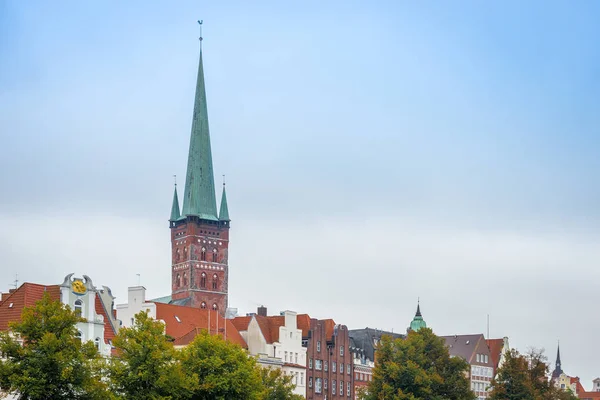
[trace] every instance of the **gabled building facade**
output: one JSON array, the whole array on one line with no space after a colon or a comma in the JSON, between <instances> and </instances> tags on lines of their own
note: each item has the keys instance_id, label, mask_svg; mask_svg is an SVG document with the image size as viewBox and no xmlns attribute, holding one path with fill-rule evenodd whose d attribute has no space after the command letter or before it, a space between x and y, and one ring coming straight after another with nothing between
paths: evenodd
<instances>
[{"instance_id":1,"label":"gabled building facade","mask_svg":"<svg viewBox=\"0 0 600 400\"><path fill-rule=\"evenodd\" d=\"M26 282L15 290L3 295L0 305L0 331L9 331L9 322L19 321L24 308L34 306L47 292L52 300L59 301L67 305L73 310L79 313L86 321L77 324L79 338L83 341L93 341L101 355L109 357L112 351L112 341L116 334L120 325L114 314L114 298L109 288L105 286L101 289L96 288L90 278L85 275L81 278L73 278L73 274L68 274L61 285L43 285Z\"/></svg>"},{"instance_id":2,"label":"gabled building facade","mask_svg":"<svg viewBox=\"0 0 600 400\"><path fill-rule=\"evenodd\" d=\"M510 351L510 345L509 347L508 337L505 337L501 339L487 339L486 342L490 350L490 355L492 362L494 370L493 374L495 378L499 370L498 369L503 365L505 358L506 351Z\"/></svg>"},{"instance_id":3,"label":"gabled building facade","mask_svg":"<svg viewBox=\"0 0 600 400\"><path fill-rule=\"evenodd\" d=\"M171 232L172 259L171 266L171 280L172 292L170 301L174 304L214 310L224 315L228 306L228 288L229 268L228 261L230 220L224 183L222 192L220 208L218 214L216 200L205 85L201 47L200 52L190 141L183 204L180 212L177 186L175 186L169 224Z\"/></svg>"},{"instance_id":4,"label":"gabled building facade","mask_svg":"<svg viewBox=\"0 0 600 400\"><path fill-rule=\"evenodd\" d=\"M452 357L460 357L467 361L471 366L469 376L472 391L475 393L479 400L487 399L489 390L494 373L494 365L490 351L483 334L475 334L473 335L464 335L442 336Z\"/></svg>"},{"instance_id":5,"label":"gabled building facade","mask_svg":"<svg viewBox=\"0 0 600 400\"><path fill-rule=\"evenodd\" d=\"M310 317L304 313L300 315L292 311L284 311L278 316L267 316L267 309L259 306L258 313L242 317L237 317L232 320L233 324L245 340L250 354L257 357L257 361L264 367L274 368L281 368L284 374L291 376L295 386L294 393L306 396L306 375L307 371L306 348L302 346L304 336L308 334L310 323Z\"/></svg>"}]
</instances>

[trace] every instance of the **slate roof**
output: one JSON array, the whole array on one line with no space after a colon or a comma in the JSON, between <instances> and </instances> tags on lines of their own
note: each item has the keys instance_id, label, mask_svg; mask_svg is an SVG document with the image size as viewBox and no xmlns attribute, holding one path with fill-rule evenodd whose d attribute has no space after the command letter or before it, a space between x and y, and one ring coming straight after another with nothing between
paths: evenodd
<instances>
[{"instance_id":1,"label":"slate roof","mask_svg":"<svg viewBox=\"0 0 600 400\"><path fill-rule=\"evenodd\" d=\"M164 321L166 325L166 334L172 337L175 345L183 345L188 344L200 331L209 329L209 318L210 320L210 333L217 333L231 342L239 345L244 348L247 348L246 343L236 327L231 320L227 320L221 316L218 312L210 310L155 302L156 308L156 319ZM227 324L227 328L225 330L225 324Z\"/></svg>"},{"instance_id":2,"label":"slate roof","mask_svg":"<svg viewBox=\"0 0 600 400\"><path fill-rule=\"evenodd\" d=\"M381 340L381 337L387 335L395 339L400 338L405 338L405 335L397 333L389 332L366 327L368 328L362 329L349 330L350 346L361 350L365 357L374 362L375 352L375 341Z\"/></svg>"},{"instance_id":3,"label":"slate roof","mask_svg":"<svg viewBox=\"0 0 600 400\"><path fill-rule=\"evenodd\" d=\"M449 349L449 354L455 356L459 356L466 360L467 362L471 363L474 354L478 344L480 341L485 340L483 334L472 334L470 335L463 335L441 336L445 341L446 345Z\"/></svg>"}]
</instances>

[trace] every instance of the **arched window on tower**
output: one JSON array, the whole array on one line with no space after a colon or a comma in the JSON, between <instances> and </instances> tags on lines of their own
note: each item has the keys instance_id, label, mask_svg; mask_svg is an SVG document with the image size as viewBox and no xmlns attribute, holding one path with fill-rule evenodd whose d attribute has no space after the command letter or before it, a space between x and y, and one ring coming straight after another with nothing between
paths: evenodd
<instances>
[{"instance_id":1,"label":"arched window on tower","mask_svg":"<svg viewBox=\"0 0 600 400\"><path fill-rule=\"evenodd\" d=\"M203 272L201 275L201 277L200 284L201 288L206 288L206 273Z\"/></svg>"},{"instance_id":2,"label":"arched window on tower","mask_svg":"<svg viewBox=\"0 0 600 400\"><path fill-rule=\"evenodd\" d=\"M201 253L201 261L206 261L206 248L203 247Z\"/></svg>"},{"instance_id":3,"label":"arched window on tower","mask_svg":"<svg viewBox=\"0 0 600 400\"><path fill-rule=\"evenodd\" d=\"M183 285L186 286L187 286L187 275L185 271L183 274Z\"/></svg>"},{"instance_id":4,"label":"arched window on tower","mask_svg":"<svg viewBox=\"0 0 600 400\"><path fill-rule=\"evenodd\" d=\"M213 257L212 261L215 262L219 261L218 260L218 251L215 247L215 249L213 249Z\"/></svg>"},{"instance_id":5,"label":"arched window on tower","mask_svg":"<svg viewBox=\"0 0 600 400\"><path fill-rule=\"evenodd\" d=\"M83 301L80 299L79 299L74 302L74 310L77 315L82 316Z\"/></svg>"},{"instance_id":6,"label":"arched window on tower","mask_svg":"<svg viewBox=\"0 0 600 400\"><path fill-rule=\"evenodd\" d=\"M215 273L213 276L212 285L212 289L215 290L217 289L218 285L218 277Z\"/></svg>"},{"instance_id":7,"label":"arched window on tower","mask_svg":"<svg viewBox=\"0 0 600 400\"><path fill-rule=\"evenodd\" d=\"M201 308L204 309L206 309L206 303L204 302L201 303Z\"/></svg>"},{"instance_id":8,"label":"arched window on tower","mask_svg":"<svg viewBox=\"0 0 600 400\"><path fill-rule=\"evenodd\" d=\"M176 286L179 287L181 286L181 278L179 273L177 273L176 278Z\"/></svg>"},{"instance_id":9,"label":"arched window on tower","mask_svg":"<svg viewBox=\"0 0 600 400\"><path fill-rule=\"evenodd\" d=\"M214 309L212 310L217 310L218 308L216 304L213 304L212 308Z\"/></svg>"}]
</instances>

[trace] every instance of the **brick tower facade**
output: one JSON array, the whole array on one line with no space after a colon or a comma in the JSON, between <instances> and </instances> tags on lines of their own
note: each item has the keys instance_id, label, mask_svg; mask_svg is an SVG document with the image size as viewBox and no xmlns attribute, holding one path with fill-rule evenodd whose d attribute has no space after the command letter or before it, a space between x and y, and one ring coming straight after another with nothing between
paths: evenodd
<instances>
[{"instance_id":1,"label":"brick tower facade","mask_svg":"<svg viewBox=\"0 0 600 400\"><path fill-rule=\"evenodd\" d=\"M217 211L205 88L201 47L192 124L183 206L180 213L177 191L175 186L170 222L172 253L172 265L171 269L172 289L171 303L201 308L215 309L224 314L228 306L228 255L230 222L224 185L219 213Z\"/></svg>"}]
</instances>

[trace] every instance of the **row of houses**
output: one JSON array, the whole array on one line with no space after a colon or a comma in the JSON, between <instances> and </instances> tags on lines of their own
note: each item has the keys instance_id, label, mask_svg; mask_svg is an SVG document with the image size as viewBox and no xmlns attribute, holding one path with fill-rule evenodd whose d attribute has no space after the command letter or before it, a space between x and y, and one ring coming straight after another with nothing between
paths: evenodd
<instances>
[{"instance_id":1,"label":"row of houses","mask_svg":"<svg viewBox=\"0 0 600 400\"><path fill-rule=\"evenodd\" d=\"M308 399L352 399L372 381L377 346L384 334L396 338L405 338L405 334L390 332L372 328L352 329L331 319L318 319L289 310L270 315L266 307L261 306L255 312L240 316L230 313L223 315L215 310L170 304L164 299L146 299L146 289L142 286L129 287L127 303L115 304L115 298L108 287L96 288L89 277L75 278L70 274L58 285L43 285L35 283L26 283L0 297L0 330L7 330L9 322L18 320L24 307L34 305L46 292L53 300L59 300L79 312L86 321L78 324L78 333L82 340L94 342L102 355L109 356L113 353L112 341L120 328L133 326L135 314L143 311L165 324L165 332L173 341L175 347L183 347L190 343L199 332L206 330L242 347L264 367L281 369L292 378L296 392ZM465 359L471 366L469 377L472 389L479 399L486 399L492 379L503 362L503 354L510 349L508 338L489 339L482 334L442 336L451 355ZM562 371L559 352L553 378L564 389L570 389L582 399L600 399L600 378L593 382L595 392L585 392L578 378L571 378ZM417 311L407 330L418 330L427 326L418 305Z\"/></svg>"}]
</instances>

